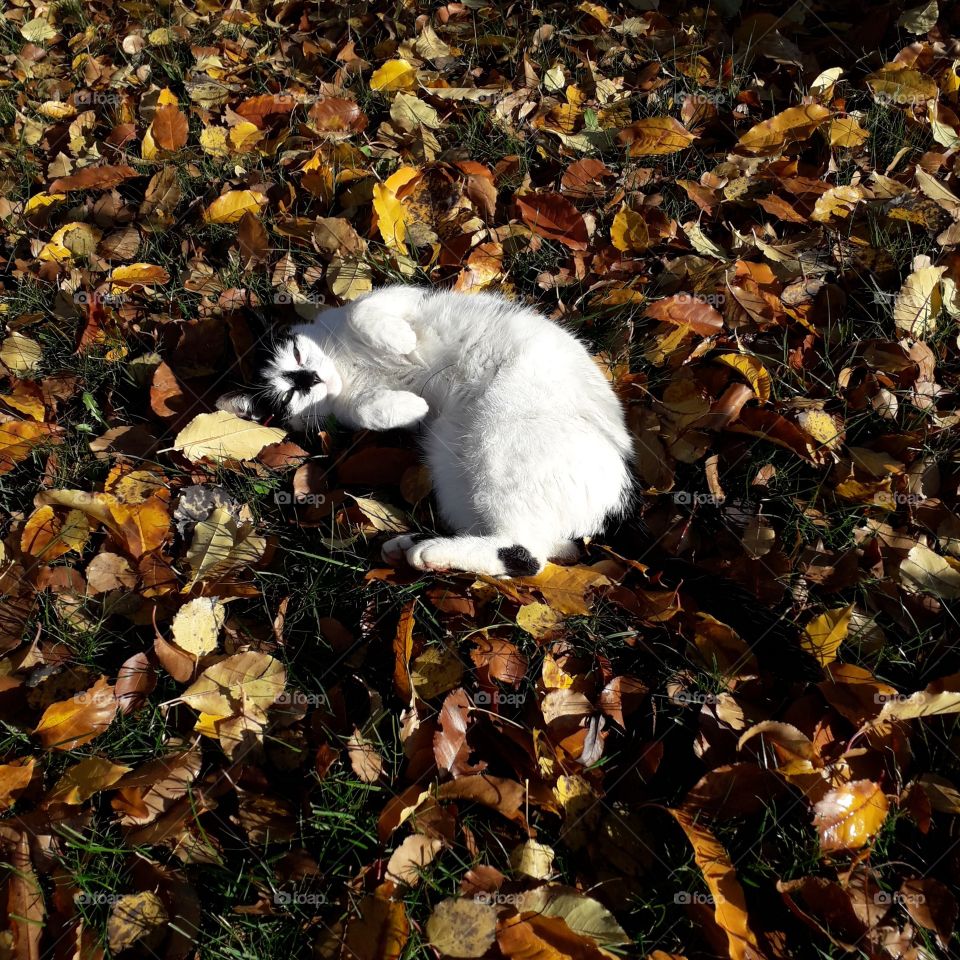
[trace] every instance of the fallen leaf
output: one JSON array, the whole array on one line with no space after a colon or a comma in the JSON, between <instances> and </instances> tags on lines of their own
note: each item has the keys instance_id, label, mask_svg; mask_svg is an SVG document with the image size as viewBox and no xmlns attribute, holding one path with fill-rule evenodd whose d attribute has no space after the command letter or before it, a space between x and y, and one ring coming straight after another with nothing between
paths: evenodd
<instances>
[{"instance_id":1,"label":"fallen leaf","mask_svg":"<svg viewBox=\"0 0 960 960\"><path fill-rule=\"evenodd\" d=\"M878 785L868 780L859 780L844 784L830 791L814 805L814 825L817 830L822 850L827 853L860 849L872 840L880 830L887 816L888 804L886 797Z\"/></svg>"},{"instance_id":2,"label":"fallen leaf","mask_svg":"<svg viewBox=\"0 0 960 960\"><path fill-rule=\"evenodd\" d=\"M281 442L286 434L284 430L272 427L265 427L224 411L200 414L178 433L174 443L174 449L182 452L187 459L195 462L205 458L217 461L230 459L239 460L254 460L267 445Z\"/></svg>"}]
</instances>

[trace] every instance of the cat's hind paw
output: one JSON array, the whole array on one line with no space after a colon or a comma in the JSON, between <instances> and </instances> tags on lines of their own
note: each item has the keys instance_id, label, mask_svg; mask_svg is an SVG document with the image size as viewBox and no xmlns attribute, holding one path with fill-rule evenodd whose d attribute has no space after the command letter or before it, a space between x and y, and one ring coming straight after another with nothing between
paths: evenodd
<instances>
[{"instance_id":1,"label":"cat's hind paw","mask_svg":"<svg viewBox=\"0 0 960 960\"><path fill-rule=\"evenodd\" d=\"M404 534L392 538L383 544L381 550L382 559L386 562L395 565L404 559L406 552L416 543L416 538L408 534Z\"/></svg>"}]
</instances>

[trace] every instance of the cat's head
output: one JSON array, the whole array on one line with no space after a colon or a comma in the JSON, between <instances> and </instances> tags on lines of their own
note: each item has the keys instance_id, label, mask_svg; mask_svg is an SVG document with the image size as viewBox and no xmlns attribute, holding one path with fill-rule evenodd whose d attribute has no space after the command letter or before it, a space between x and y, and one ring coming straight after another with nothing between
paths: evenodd
<instances>
[{"instance_id":1,"label":"cat's head","mask_svg":"<svg viewBox=\"0 0 960 960\"><path fill-rule=\"evenodd\" d=\"M331 409L331 402L343 389L342 379L332 360L321 348L306 327L298 327L272 345L267 354L260 377L261 387L254 393L229 394L219 400L218 407L248 418L261 420L267 417L275 418L295 429L320 428Z\"/></svg>"}]
</instances>

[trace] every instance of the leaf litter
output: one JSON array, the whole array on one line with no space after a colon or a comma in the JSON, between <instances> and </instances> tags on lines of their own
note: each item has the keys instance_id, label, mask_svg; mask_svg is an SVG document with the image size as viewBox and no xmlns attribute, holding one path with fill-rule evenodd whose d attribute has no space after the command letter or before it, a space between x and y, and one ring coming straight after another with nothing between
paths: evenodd
<instances>
[{"instance_id":1,"label":"leaf litter","mask_svg":"<svg viewBox=\"0 0 960 960\"><path fill-rule=\"evenodd\" d=\"M960 588L960 516L957 511L960 123L956 12L945 2L777 11L739 0L697 11L672 3L532 9L474 2L353 9L259 4L46 4L17 0L3 11L0 336L0 700L6 952L11 956L396 957L794 957L808 954L922 958L957 953L960 669L955 625ZM637 446L635 514L572 563L517 581L414 575L378 560L384 536L435 528L428 477L410 439L327 430L311 441L215 408L220 394L255 378L255 345L306 312L400 280L531 300L586 341L622 399Z\"/></svg>"}]
</instances>

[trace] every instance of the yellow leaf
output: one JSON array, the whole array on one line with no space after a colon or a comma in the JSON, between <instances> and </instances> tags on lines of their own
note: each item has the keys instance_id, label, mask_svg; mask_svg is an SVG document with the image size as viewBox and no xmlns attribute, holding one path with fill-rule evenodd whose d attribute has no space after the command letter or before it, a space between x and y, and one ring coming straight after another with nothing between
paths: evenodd
<instances>
[{"instance_id":1,"label":"yellow leaf","mask_svg":"<svg viewBox=\"0 0 960 960\"><path fill-rule=\"evenodd\" d=\"M258 562L266 548L265 538L253 534L253 525L240 525L224 507L217 507L206 520L197 524L186 558L193 574L190 586L201 580L214 580Z\"/></svg>"},{"instance_id":2,"label":"yellow leaf","mask_svg":"<svg viewBox=\"0 0 960 960\"><path fill-rule=\"evenodd\" d=\"M728 854L712 832L696 821L689 811L682 809L667 810L682 828L693 849L695 860L711 893L715 922L727 935L729 960L742 960L760 955L759 947L749 924L744 893Z\"/></svg>"},{"instance_id":3,"label":"yellow leaf","mask_svg":"<svg viewBox=\"0 0 960 960\"><path fill-rule=\"evenodd\" d=\"M801 646L815 657L822 667L835 661L840 647L848 634L853 605L852 604L845 607L827 611L807 623L801 637Z\"/></svg>"},{"instance_id":4,"label":"yellow leaf","mask_svg":"<svg viewBox=\"0 0 960 960\"><path fill-rule=\"evenodd\" d=\"M426 924L427 941L441 954L461 958L478 958L484 956L493 944L496 936L497 922L497 912L494 906L479 899L460 897L441 901L434 909Z\"/></svg>"},{"instance_id":5,"label":"yellow leaf","mask_svg":"<svg viewBox=\"0 0 960 960\"><path fill-rule=\"evenodd\" d=\"M610 580L602 573L587 566L579 565L566 567L548 563L538 575L520 579L516 582L526 587L533 587L541 593L546 603L560 614L588 615L590 611L589 595L594 588L610 584Z\"/></svg>"},{"instance_id":6,"label":"yellow leaf","mask_svg":"<svg viewBox=\"0 0 960 960\"><path fill-rule=\"evenodd\" d=\"M43 505L36 509L24 526L21 536L21 548L25 553L47 562L64 555L72 550L81 554L89 536L90 528L86 515L77 509L69 510L65 520L56 514L51 506Z\"/></svg>"},{"instance_id":7,"label":"yellow leaf","mask_svg":"<svg viewBox=\"0 0 960 960\"><path fill-rule=\"evenodd\" d=\"M403 60L395 59L386 62L373 73L369 82L370 89L382 91L411 90L416 86L416 67Z\"/></svg>"},{"instance_id":8,"label":"yellow leaf","mask_svg":"<svg viewBox=\"0 0 960 960\"><path fill-rule=\"evenodd\" d=\"M770 375L759 359L753 356L738 354L725 354L716 358L740 372L751 385L758 400L765 402L769 401L771 394L771 379Z\"/></svg>"},{"instance_id":9,"label":"yellow leaf","mask_svg":"<svg viewBox=\"0 0 960 960\"><path fill-rule=\"evenodd\" d=\"M888 800L878 785L867 779L848 783L830 791L814 805L814 823L820 839L821 849L825 852L854 850L862 848L878 833L886 818L888 810Z\"/></svg>"},{"instance_id":10,"label":"yellow leaf","mask_svg":"<svg viewBox=\"0 0 960 960\"><path fill-rule=\"evenodd\" d=\"M267 445L282 441L287 434L284 430L274 427L265 427L225 411L198 415L177 434L173 447L188 459L195 462L205 458L216 461L229 460L253 460Z\"/></svg>"},{"instance_id":11,"label":"yellow leaf","mask_svg":"<svg viewBox=\"0 0 960 960\"><path fill-rule=\"evenodd\" d=\"M42 192L31 197L24 206L24 214L28 215L37 209L41 209L63 201L67 199L67 194L59 193L49 194Z\"/></svg>"},{"instance_id":12,"label":"yellow leaf","mask_svg":"<svg viewBox=\"0 0 960 960\"><path fill-rule=\"evenodd\" d=\"M113 291L138 284L144 285L165 284L170 280L169 273L162 266L146 263L134 263L114 268L110 276L111 287Z\"/></svg>"},{"instance_id":13,"label":"yellow leaf","mask_svg":"<svg viewBox=\"0 0 960 960\"><path fill-rule=\"evenodd\" d=\"M263 138L264 134L256 125L249 121L242 121L230 129L229 136L229 141L234 150L238 152L246 152L250 150Z\"/></svg>"},{"instance_id":14,"label":"yellow leaf","mask_svg":"<svg viewBox=\"0 0 960 960\"><path fill-rule=\"evenodd\" d=\"M629 143L629 156L652 156L672 154L688 147L697 138L673 117L662 116L643 119L637 121L622 131L619 136L621 141Z\"/></svg>"},{"instance_id":15,"label":"yellow leaf","mask_svg":"<svg viewBox=\"0 0 960 960\"><path fill-rule=\"evenodd\" d=\"M252 650L230 656L206 668L181 696L181 700L199 712L224 716L250 712L260 714L276 701L283 692L286 680L286 670L280 662L267 654Z\"/></svg>"},{"instance_id":16,"label":"yellow leaf","mask_svg":"<svg viewBox=\"0 0 960 960\"><path fill-rule=\"evenodd\" d=\"M113 763L104 757L89 757L70 768L60 779L46 799L50 801L56 801L68 804L81 804L96 793L107 789L133 768Z\"/></svg>"},{"instance_id":17,"label":"yellow leaf","mask_svg":"<svg viewBox=\"0 0 960 960\"><path fill-rule=\"evenodd\" d=\"M919 543L911 548L900 567L900 578L905 589L912 593L925 592L943 600L952 600L960 597L960 570L946 559L924 545Z\"/></svg>"},{"instance_id":18,"label":"yellow leaf","mask_svg":"<svg viewBox=\"0 0 960 960\"><path fill-rule=\"evenodd\" d=\"M49 749L70 750L89 742L106 730L112 722L118 707L113 687L109 686L105 677L101 677L91 689L76 694L68 700L52 703L44 712L34 732L40 739L44 747Z\"/></svg>"},{"instance_id":19,"label":"yellow leaf","mask_svg":"<svg viewBox=\"0 0 960 960\"><path fill-rule=\"evenodd\" d=\"M831 121L829 128L829 136L831 147L852 148L859 146L869 138L870 132L861 127L855 117L845 117L843 118L836 118Z\"/></svg>"},{"instance_id":20,"label":"yellow leaf","mask_svg":"<svg viewBox=\"0 0 960 960\"><path fill-rule=\"evenodd\" d=\"M403 254L407 253L405 242L406 229L405 224L405 211L401 203L393 192L384 184L376 184L373 188L373 206L378 218L378 228L385 244Z\"/></svg>"},{"instance_id":21,"label":"yellow leaf","mask_svg":"<svg viewBox=\"0 0 960 960\"><path fill-rule=\"evenodd\" d=\"M227 138L228 132L225 128L217 126L205 126L200 134L199 142L204 152L211 156L224 159L230 155Z\"/></svg>"},{"instance_id":22,"label":"yellow leaf","mask_svg":"<svg viewBox=\"0 0 960 960\"><path fill-rule=\"evenodd\" d=\"M204 220L210 223L224 224L237 222L248 212L258 214L267 201L267 197L258 191L246 190L229 191L216 199L204 212Z\"/></svg>"},{"instance_id":23,"label":"yellow leaf","mask_svg":"<svg viewBox=\"0 0 960 960\"><path fill-rule=\"evenodd\" d=\"M27 41L37 44L50 40L57 36L57 31L47 19L43 17L36 17L24 23L20 28L20 33Z\"/></svg>"},{"instance_id":24,"label":"yellow leaf","mask_svg":"<svg viewBox=\"0 0 960 960\"><path fill-rule=\"evenodd\" d=\"M907 277L896 298L893 309L893 316L897 329L907 335L916 339L924 339L934 332L942 305L942 286L941 279L945 271L945 267L924 266L914 271Z\"/></svg>"},{"instance_id":25,"label":"yellow leaf","mask_svg":"<svg viewBox=\"0 0 960 960\"><path fill-rule=\"evenodd\" d=\"M198 658L212 652L217 649L219 634L226 618L226 608L220 599L209 597L199 597L191 600L178 611L172 622L171 629L174 642L182 649Z\"/></svg>"},{"instance_id":26,"label":"yellow leaf","mask_svg":"<svg viewBox=\"0 0 960 960\"><path fill-rule=\"evenodd\" d=\"M624 204L617 213L611 226L611 241L616 248L625 252L646 250L651 244L651 240L646 220L638 213Z\"/></svg>"},{"instance_id":27,"label":"yellow leaf","mask_svg":"<svg viewBox=\"0 0 960 960\"><path fill-rule=\"evenodd\" d=\"M530 603L520 607L516 619L517 625L538 640L554 638L562 630L563 616L545 603Z\"/></svg>"},{"instance_id":28,"label":"yellow leaf","mask_svg":"<svg viewBox=\"0 0 960 960\"><path fill-rule=\"evenodd\" d=\"M75 256L88 256L95 252L97 246L102 236L102 232L86 223L74 222L66 225L57 230L46 245L41 250L38 256L40 260L59 262Z\"/></svg>"},{"instance_id":29,"label":"yellow leaf","mask_svg":"<svg viewBox=\"0 0 960 960\"><path fill-rule=\"evenodd\" d=\"M863 197L863 190L857 186L842 185L836 187L832 187L817 198L811 217L815 222L830 223L836 219L842 220L847 218Z\"/></svg>"},{"instance_id":30,"label":"yellow leaf","mask_svg":"<svg viewBox=\"0 0 960 960\"><path fill-rule=\"evenodd\" d=\"M904 67L900 64L888 64L881 69L866 77L866 81L878 102L890 102L900 105L916 106L925 104L929 100L937 98L938 89L934 80L913 69Z\"/></svg>"},{"instance_id":31,"label":"yellow leaf","mask_svg":"<svg viewBox=\"0 0 960 960\"><path fill-rule=\"evenodd\" d=\"M750 153L759 154L777 153L783 147L789 143L807 139L813 131L830 117L832 111L819 104L808 104L800 106L791 107L765 121L757 124L744 134L739 141L740 148Z\"/></svg>"},{"instance_id":32,"label":"yellow leaf","mask_svg":"<svg viewBox=\"0 0 960 960\"><path fill-rule=\"evenodd\" d=\"M11 371L20 377L26 377L36 371L42 358L42 349L39 343L15 331L0 344L0 360Z\"/></svg>"}]
</instances>

